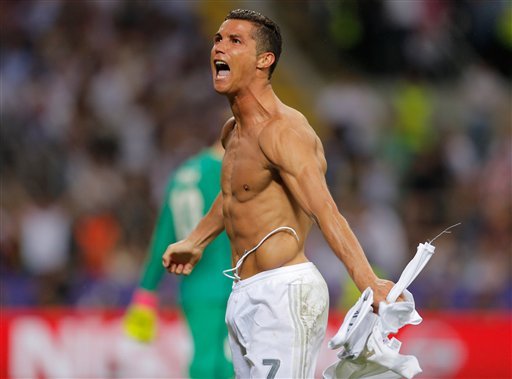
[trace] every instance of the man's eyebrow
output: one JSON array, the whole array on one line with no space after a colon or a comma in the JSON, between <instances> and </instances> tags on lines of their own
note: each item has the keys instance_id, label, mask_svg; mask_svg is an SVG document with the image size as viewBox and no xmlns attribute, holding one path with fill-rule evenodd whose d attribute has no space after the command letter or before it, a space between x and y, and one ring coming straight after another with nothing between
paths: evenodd
<instances>
[{"instance_id":1,"label":"man's eyebrow","mask_svg":"<svg viewBox=\"0 0 512 379\"><path fill-rule=\"evenodd\" d=\"M239 34L233 33L235 34L229 34L227 37L231 39L238 39L243 40L243 37ZM214 36L213 38L215 39L219 38L220 39L224 38L218 31Z\"/></svg>"},{"instance_id":2,"label":"man's eyebrow","mask_svg":"<svg viewBox=\"0 0 512 379\"><path fill-rule=\"evenodd\" d=\"M233 33L227 36L230 38L242 38L242 35L237 33ZM220 32L218 32L213 35L214 38L221 37L219 38L224 38Z\"/></svg>"}]
</instances>

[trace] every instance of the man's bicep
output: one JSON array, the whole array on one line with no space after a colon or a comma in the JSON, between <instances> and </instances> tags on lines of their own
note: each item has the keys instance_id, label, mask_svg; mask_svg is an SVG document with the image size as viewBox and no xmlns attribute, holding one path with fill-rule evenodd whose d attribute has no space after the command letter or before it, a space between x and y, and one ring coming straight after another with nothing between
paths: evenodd
<instances>
[{"instance_id":1,"label":"man's bicep","mask_svg":"<svg viewBox=\"0 0 512 379\"><path fill-rule=\"evenodd\" d=\"M323 210L332 206L334 202L328 189L323 171L319 165L315 164L304 165L298 173L284 173L281 175L287 187L304 212L317 223L321 217Z\"/></svg>"},{"instance_id":2,"label":"man's bicep","mask_svg":"<svg viewBox=\"0 0 512 379\"><path fill-rule=\"evenodd\" d=\"M333 202L325 182L326 162L320 140L309 127L302 128L283 127L278 130L269 130L260 141L264 154L278 171L286 186L303 210L314 220L318 220L318 214L327 202L331 205Z\"/></svg>"},{"instance_id":3,"label":"man's bicep","mask_svg":"<svg viewBox=\"0 0 512 379\"><path fill-rule=\"evenodd\" d=\"M263 132L263 136L260 140L260 145L263 152L272 164L281 172L295 176L299 175L304 168L312 165L317 167L322 171L324 164L323 149L318 150L318 145L319 141L317 137L306 129L303 130L289 127L284 127L277 130L273 130L269 128Z\"/></svg>"}]
</instances>

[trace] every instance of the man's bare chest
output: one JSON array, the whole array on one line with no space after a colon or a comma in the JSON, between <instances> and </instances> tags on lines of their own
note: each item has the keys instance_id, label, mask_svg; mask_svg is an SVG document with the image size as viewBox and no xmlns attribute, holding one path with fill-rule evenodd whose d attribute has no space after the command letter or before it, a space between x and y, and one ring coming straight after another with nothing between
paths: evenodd
<instances>
[{"instance_id":1,"label":"man's bare chest","mask_svg":"<svg viewBox=\"0 0 512 379\"><path fill-rule=\"evenodd\" d=\"M272 181L274 176L270 163L261 150L259 146L256 138L246 138L235 136L227 144L222 167L222 189L224 194L235 197L238 201L243 202L251 199L258 194L265 190Z\"/></svg>"}]
</instances>

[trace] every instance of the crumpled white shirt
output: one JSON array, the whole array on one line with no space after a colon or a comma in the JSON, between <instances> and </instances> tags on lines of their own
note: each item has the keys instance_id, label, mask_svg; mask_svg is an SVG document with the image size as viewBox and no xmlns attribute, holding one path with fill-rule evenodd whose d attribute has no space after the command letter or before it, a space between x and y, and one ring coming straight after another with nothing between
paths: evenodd
<instances>
[{"instance_id":1,"label":"crumpled white shirt","mask_svg":"<svg viewBox=\"0 0 512 379\"><path fill-rule=\"evenodd\" d=\"M379 307L379 314L374 314L371 306L373 302L373 292L370 287L364 291L356 303L348 312L340 328L336 334L329 342L329 349L340 349L337 354L338 360L326 369L323 373L323 379L348 379L359 378L384 379L405 378L409 379L422 372L417 358L411 355L399 354L401 342L394 337L388 338L389 334L398 332L404 325L418 325L423 320L416 310L413 295L406 289L424 267L434 252L435 247L429 243L419 244L415 256L406 267L401 276L386 298L387 302L380 302ZM395 302L401 293L406 300L402 302Z\"/></svg>"}]
</instances>

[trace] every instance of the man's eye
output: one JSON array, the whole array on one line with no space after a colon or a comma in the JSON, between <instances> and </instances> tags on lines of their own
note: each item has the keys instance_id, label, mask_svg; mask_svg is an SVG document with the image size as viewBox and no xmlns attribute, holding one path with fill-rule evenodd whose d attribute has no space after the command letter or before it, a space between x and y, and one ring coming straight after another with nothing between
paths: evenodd
<instances>
[{"instance_id":1,"label":"man's eye","mask_svg":"<svg viewBox=\"0 0 512 379\"><path fill-rule=\"evenodd\" d=\"M242 43L241 42L240 40L235 38L234 40L233 38L233 43L238 44Z\"/></svg>"}]
</instances>

